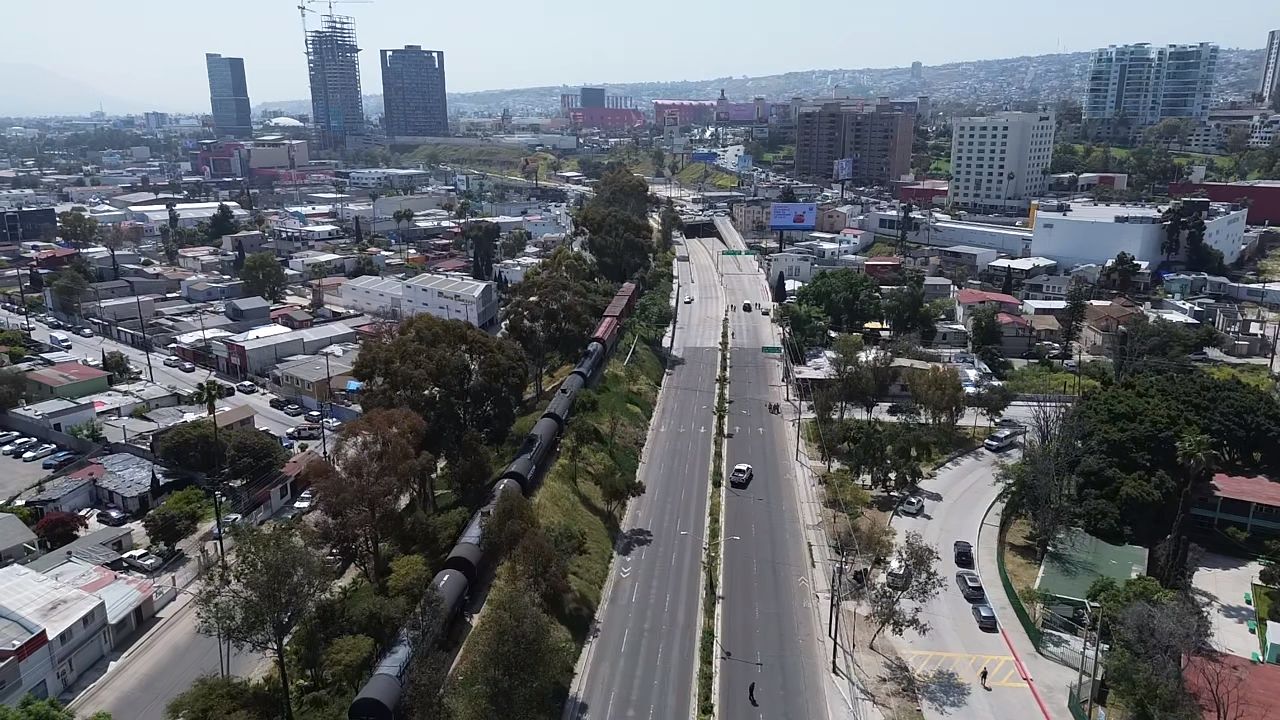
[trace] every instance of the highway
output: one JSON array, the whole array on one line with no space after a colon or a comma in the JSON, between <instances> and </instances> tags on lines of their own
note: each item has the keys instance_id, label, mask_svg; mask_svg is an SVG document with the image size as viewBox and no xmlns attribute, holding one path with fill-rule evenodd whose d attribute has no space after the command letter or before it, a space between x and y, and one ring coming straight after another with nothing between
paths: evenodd
<instances>
[{"instance_id":1,"label":"highway","mask_svg":"<svg viewBox=\"0 0 1280 720\"><path fill-rule=\"evenodd\" d=\"M1039 717L1036 702L1027 683L1020 677L1013 654L999 632L979 630L972 615L972 604L962 596L956 582L953 542L960 539L972 543L977 554L979 525L1000 490L994 479L1000 463L1018 459L1018 449L998 455L985 450L979 450L941 469L935 476L920 483L926 508L918 517L895 516L892 523L900 543L908 530L917 532L940 553L939 569L947 583L938 596L925 607L923 616L931 630L923 637L912 632L893 640L901 656L922 678L923 685L934 689L924 693L927 700L921 704L926 717L1021 718ZM988 595L1004 593L995 567L976 567ZM1013 616L997 618L1009 632L1022 632ZM987 667L989 691L980 688L978 673Z\"/></svg>"},{"instance_id":2,"label":"highway","mask_svg":"<svg viewBox=\"0 0 1280 720\"><path fill-rule=\"evenodd\" d=\"M596 620L596 634L583 648L564 718L688 718L692 715L698 654L700 583L714 428L715 387L725 298L714 265L720 243L714 239L684 239L678 253L689 260L679 262L678 300L673 355L651 424L639 475L647 491L630 503Z\"/></svg>"},{"instance_id":3,"label":"highway","mask_svg":"<svg viewBox=\"0 0 1280 720\"><path fill-rule=\"evenodd\" d=\"M787 439L789 425L778 415L768 413L767 404L784 401L781 354L763 353L762 347L782 345L777 327L757 310L761 302L771 305L766 283L754 257L729 256L721 258L732 333L728 396L730 400L725 459L727 467L743 462L754 466L754 479L745 489L725 486L723 567L721 600L718 715L727 718L769 718L824 719L828 716L827 677L817 620L811 570L797 488L799 483ZM741 247L741 239L732 231L730 244ZM748 313L742 309L746 300L755 307Z\"/></svg>"}]
</instances>

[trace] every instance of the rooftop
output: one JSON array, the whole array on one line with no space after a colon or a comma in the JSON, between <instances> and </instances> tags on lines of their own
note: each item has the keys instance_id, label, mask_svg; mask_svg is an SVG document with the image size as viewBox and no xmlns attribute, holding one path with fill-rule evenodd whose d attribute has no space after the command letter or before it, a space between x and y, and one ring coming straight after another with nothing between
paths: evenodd
<instances>
[{"instance_id":1,"label":"rooftop","mask_svg":"<svg viewBox=\"0 0 1280 720\"><path fill-rule=\"evenodd\" d=\"M423 274L406 281L406 285L413 285L419 287L433 289L442 292L448 292L479 297L489 283L466 279L455 278L439 275Z\"/></svg>"},{"instance_id":2,"label":"rooftop","mask_svg":"<svg viewBox=\"0 0 1280 720\"><path fill-rule=\"evenodd\" d=\"M961 288L957 294L957 302L962 305L975 304L985 302L992 302L1004 304L1021 305L1020 301L1012 296L1003 293L991 292L967 288Z\"/></svg>"},{"instance_id":3,"label":"rooftop","mask_svg":"<svg viewBox=\"0 0 1280 720\"><path fill-rule=\"evenodd\" d=\"M1091 536L1077 528L1069 528L1061 533L1049 548L1037 586L1039 590L1066 598L1084 599L1090 586L1098 578L1109 577L1120 583L1145 572L1148 550L1134 545L1114 545Z\"/></svg>"},{"instance_id":4,"label":"rooftop","mask_svg":"<svg viewBox=\"0 0 1280 720\"><path fill-rule=\"evenodd\" d=\"M6 549L25 544L36 545L37 539L33 532L15 515L8 513L0 513L0 549Z\"/></svg>"},{"instance_id":5,"label":"rooftop","mask_svg":"<svg viewBox=\"0 0 1280 720\"><path fill-rule=\"evenodd\" d=\"M109 547L124 537L131 537L132 529L123 527L107 527L87 534L59 548L57 552L44 555L28 563L27 567L38 572L44 572L58 566L68 556L73 556L95 564L108 564L119 559L120 555Z\"/></svg>"},{"instance_id":6,"label":"rooftop","mask_svg":"<svg viewBox=\"0 0 1280 720\"><path fill-rule=\"evenodd\" d=\"M88 467L99 465L104 471L95 484L101 489L119 494L124 497L135 497L143 495L151 490L153 477L158 484L163 485L171 479L169 470L135 455L127 453L113 453L96 458Z\"/></svg>"},{"instance_id":7,"label":"rooftop","mask_svg":"<svg viewBox=\"0 0 1280 720\"><path fill-rule=\"evenodd\" d=\"M343 288L360 288L375 292L379 292L399 296L403 294L403 281L368 275L348 280L344 285Z\"/></svg>"},{"instance_id":8,"label":"rooftop","mask_svg":"<svg viewBox=\"0 0 1280 720\"><path fill-rule=\"evenodd\" d=\"M985 248L963 245L956 245L939 249L942 252L947 252L963 254L983 254L997 252L989 248Z\"/></svg>"},{"instance_id":9,"label":"rooftop","mask_svg":"<svg viewBox=\"0 0 1280 720\"><path fill-rule=\"evenodd\" d=\"M1211 484L1214 496L1276 507L1280 507L1280 483L1276 482L1265 476L1235 476L1224 473L1215 473Z\"/></svg>"},{"instance_id":10,"label":"rooftop","mask_svg":"<svg viewBox=\"0 0 1280 720\"><path fill-rule=\"evenodd\" d=\"M22 566L12 565L0 569L0 601L7 614L17 615L44 628L50 639L56 638L100 604L101 600L76 588ZM19 639L25 641L29 635ZM5 637L0 639L9 640L13 638Z\"/></svg>"},{"instance_id":11,"label":"rooftop","mask_svg":"<svg viewBox=\"0 0 1280 720\"><path fill-rule=\"evenodd\" d=\"M1002 258L992 261L988 264L988 268L1005 268L1029 272L1035 270L1043 268L1050 265L1056 265L1056 261L1043 257L1032 256L1034 257Z\"/></svg>"},{"instance_id":12,"label":"rooftop","mask_svg":"<svg viewBox=\"0 0 1280 720\"><path fill-rule=\"evenodd\" d=\"M32 371L27 374L27 378L31 381L55 388L77 383L108 377L110 373L76 362L64 362L39 370Z\"/></svg>"},{"instance_id":13,"label":"rooftop","mask_svg":"<svg viewBox=\"0 0 1280 720\"><path fill-rule=\"evenodd\" d=\"M74 556L60 555L61 562L42 572L57 581L90 594L102 600L106 607L108 622L112 624L120 621L151 596L155 583L144 578L117 573L103 566Z\"/></svg>"}]
</instances>

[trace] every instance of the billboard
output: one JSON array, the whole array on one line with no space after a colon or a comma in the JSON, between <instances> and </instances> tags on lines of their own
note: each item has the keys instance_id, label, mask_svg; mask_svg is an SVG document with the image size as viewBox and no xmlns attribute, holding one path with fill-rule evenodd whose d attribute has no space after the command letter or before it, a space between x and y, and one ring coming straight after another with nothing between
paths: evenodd
<instances>
[{"instance_id":1,"label":"billboard","mask_svg":"<svg viewBox=\"0 0 1280 720\"><path fill-rule=\"evenodd\" d=\"M714 164L716 161L718 156L716 152L712 151L696 151L691 154L691 160L696 163L701 163Z\"/></svg>"},{"instance_id":2,"label":"billboard","mask_svg":"<svg viewBox=\"0 0 1280 720\"><path fill-rule=\"evenodd\" d=\"M769 127L766 125L757 125L752 128L752 137L755 139L761 139L769 137Z\"/></svg>"},{"instance_id":3,"label":"billboard","mask_svg":"<svg viewBox=\"0 0 1280 720\"><path fill-rule=\"evenodd\" d=\"M844 158L834 161L833 167L833 179L839 181L843 181L852 179L854 175L855 160L851 158Z\"/></svg>"},{"instance_id":4,"label":"billboard","mask_svg":"<svg viewBox=\"0 0 1280 720\"><path fill-rule=\"evenodd\" d=\"M816 227L816 203L772 203L770 209L770 229L775 230L809 230Z\"/></svg>"},{"instance_id":5,"label":"billboard","mask_svg":"<svg viewBox=\"0 0 1280 720\"><path fill-rule=\"evenodd\" d=\"M721 111L719 110L715 112L714 118L716 123L726 123L730 122L730 115L729 111Z\"/></svg>"},{"instance_id":6,"label":"billboard","mask_svg":"<svg viewBox=\"0 0 1280 720\"><path fill-rule=\"evenodd\" d=\"M664 126L679 126L679 115L678 111L667 110L664 119Z\"/></svg>"},{"instance_id":7,"label":"billboard","mask_svg":"<svg viewBox=\"0 0 1280 720\"><path fill-rule=\"evenodd\" d=\"M753 167L753 158L750 154L738 154L736 168L738 172L749 172Z\"/></svg>"}]
</instances>

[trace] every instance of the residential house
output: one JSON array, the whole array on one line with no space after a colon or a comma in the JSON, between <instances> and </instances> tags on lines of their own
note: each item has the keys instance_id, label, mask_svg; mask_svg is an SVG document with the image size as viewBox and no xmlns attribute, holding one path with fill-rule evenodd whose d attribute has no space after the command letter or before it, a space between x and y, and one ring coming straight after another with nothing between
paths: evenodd
<instances>
[{"instance_id":1,"label":"residential house","mask_svg":"<svg viewBox=\"0 0 1280 720\"><path fill-rule=\"evenodd\" d=\"M49 480L24 497L25 505L34 509L40 517L49 512L69 512L74 513L90 507L94 504L95 496L93 478L73 473Z\"/></svg>"},{"instance_id":2,"label":"residential house","mask_svg":"<svg viewBox=\"0 0 1280 720\"><path fill-rule=\"evenodd\" d=\"M286 309L278 314L272 312L272 321L285 327L295 330L309 328L314 326L315 320L314 316L308 311L296 308Z\"/></svg>"},{"instance_id":3,"label":"residential house","mask_svg":"<svg viewBox=\"0 0 1280 720\"><path fill-rule=\"evenodd\" d=\"M231 300L226 304L225 313L228 318L238 322L255 322L264 323L270 321L270 303L260 296L251 296Z\"/></svg>"},{"instance_id":4,"label":"residential house","mask_svg":"<svg viewBox=\"0 0 1280 720\"><path fill-rule=\"evenodd\" d=\"M266 237L262 232L254 230L243 230L238 233L222 236L221 249L223 253L233 255L242 250L246 256L263 251L266 241Z\"/></svg>"},{"instance_id":5,"label":"residential house","mask_svg":"<svg viewBox=\"0 0 1280 720\"><path fill-rule=\"evenodd\" d=\"M201 276L196 276L182 280L180 292L183 298L191 303L213 302L233 299L241 297L244 292L244 282L238 279Z\"/></svg>"},{"instance_id":6,"label":"residential house","mask_svg":"<svg viewBox=\"0 0 1280 720\"><path fill-rule=\"evenodd\" d=\"M969 334L967 329L962 323L954 322L943 322L935 324L935 334L932 345L936 347L953 348L967 348Z\"/></svg>"},{"instance_id":7,"label":"residential house","mask_svg":"<svg viewBox=\"0 0 1280 720\"><path fill-rule=\"evenodd\" d=\"M110 646L105 604L100 598L50 578L24 566L12 565L0 569L0 616L5 620L0 625L0 704L15 705L23 696L57 697L68 689L106 654Z\"/></svg>"},{"instance_id":8,"label":"residential house","mask_svg":"<svg viewBox=\"0 0 1280 720\"><path fill-rule=\"evenodd\" d=\"M1068 275L1057 275L1041 274L1025 280L1022 285L1022 296L1024 300L1066 300L1074 279Z\"/></svg>"},{"instance_id":9,"label":"residential house","mask_svg":"<svg viewBox=\"0 0 1280 720\"><path fill-rule=\"evenodd\" d=\"M1152 276L1151 263L1147 261L1135 261L1139 269L1129 279L1127 286L1125 286L1119 272L1113 269L1115 265L1115 259L1111 258L1106 260L1102 267L1100 278L1105 280L1108 285L1121 291L1142 294L1150 292L1152 285Z\"/></svg>"},{"instance_id":10,"label":"residential house","mask_svg":"<svg viewBox=\"0 0 1280 720\"><path fill-rule=\"evenodd\" d=\"M808 284L812 279L814 274L814 257L808 253L788 252L782 252L769 255L763 257L765 273L771 288L780 272L786 280L793 280Z\"/></svg>"},{"instance_id":11,"label":"residential house","mask_svg":"<svg viewBox=\"0 0 1280 720\"><path fill-rule=\"evenodd\" d=\"M85 400L54 397L50 399L20 407L10 409L8 414L61 433L67 433L70 429L87 423L96 419L98 411L92 399Z\"/></svg>"},{"instance_id":12,"label":"residential house","mask_svg":"<svg viewBox=\"0 0 1280 720\"><path fill-rule=\"evenodd\" d=\"M177 595L173 587L158 587L155 581L133 574L122 574L102 565L76 557L54 553L50 559L56 562L42 564L41 573L56 581L81 590L102 600L105 606L110 648L118 648L161 608Z\"/></svg>"},{"instance_id":13,"label":"residential house","mask_svg":"<svg viewBox=\"0 0 1280 720\"><path fill-rule=\"evenodd\" d=\"M1080 342L1084 346L1085 352L1110 356L1118 345L1120 328L1142 315L1141 310L1126 301L1090 301L1086 308L1085 319L1080 334Z\"/></svg>"},{"instance_id":14,"label":"residential house","mask_svg":"<svg viewBox=\"0 0 1280 720\"><path fill-rule=\"evenodd\" d=\"M1031 324L1026 317L999 311L995 317L1001 329L1001 351L1008 357L1018 356L1030 350L1036 342L1035 335Z\"/></svg>"},{"instance_id":15,"label":"residential house","mask_svg":"<svg viewBox=\"0 0 1280 720\"><path fill-rule=\"evenodd\" d=\"M951 247L939 248L936 255L942 274L952 277L961 275L971 278L976 278L985 270L988 264L996 260L999 254L996 250L964 245L956 245Z\"/></svg>"},{"instance_id":16,"label":"residential house","mask_svg":"<svg viewBox=\"0 0 1280 720\"><path fill-rule=\"evenodd\" d=\"M1229 278L1197 272L1185 272L1166 275L1162 278L1162 286L1166 296L1179 297L1185 298L1200 295L1220 296L1230 294L1232 284Z\"/></svg>"},{"instance_id":17,"label":"residential house","mask_svg":"<svg viewBox=\"0 0 1280 720\"><path fill-rule=\"evenodd\" d=\"M16 515L9 513L0 513L0 568L14 563L22 563L41 554L40 547L36 535ZM4 671L0 670L0 676Z\"/></svg>"},{"instance_id":18,"label":"residential house","mask_svg":"<svg viewBox=\"0 0 1280 720\"><path fill-rule=\"evenodd\" d=\"M306 279L336 275L344 275L353 270L356 259L356 255L345 255L316 251L304 251L293 254L288 261L289 268L298 272Z\"/></svg>"},{"instance_id":19,"label":"residential house","mask_svg":"<svg viewBox=\"0 0 1280 720\"><path fill-rule=\"evenodd\" d=\"M219 369L235 377L264 376L271 367L291 356L313 354L330 345L356 341L356 332L342 322L332 322L294 331L275 324L237 335L223 338L213 343L212 347Z\"/></svg>"},{"instance_id":20,"label":"residential house","mask_svg":"<svg viewBox=\"0 0 1280 720\"><path fill-rule=\"evenodd\" d=\"M109 373L77 362L62 362L48 367L28 372L26 378L30 398L37 401L53 398L73 399L100 392L105 392L109 387Z\"/></svg>"},{"instance_id":21,"label":"residential house","mask_svg":"<svg viewBox=\"0 0 1280 720\"><path fill-rule=\"evenodd\" d=\"M843 230L852 226L860 211L860 206L850 204L831 208L820 211L817 223L817 230L828 233L839 233Z\"/></svg>"},{"instance_id":22,"label":"residential house","mask_svg":"<svg viewBox=\"0 0 1280 720\"><path fill-rule=\"evenodd\" d=\"M1047 315L1023 315L1024 319L1029 323L1035 343L1050 342L1061 344L1062 336L1062 323L1057 316L1051 314Z\"/></svg>"},{"instance_id":23,"label":"residential house","mask_svg":"<svg viewBox=\"0 0 1280 720\"><path fill-rule=\"evenodd\" d=\"M937 300L952 300L955 295L955 287L951 280L945 277L937 276L925 276L923 279L923 293L925 302L931 302Z\"/></svg>"},{"instance_id":24,"label":"residential house","mask_svg":"<svg viewBox=\"0 0 1280 720\"><path fill-rule=\"evenodd\" d=\"M968 325L974 311L981 308L989 308L1012 315L1018 314L1021 309L1021 302L1010 295L967 288L961 288L956 295L956 318L958 322Z\"/></svg>"},{"instance_id":25,"label":"residential house","mask_svg":"<svg viewBox=\"0 0 1280 720\"><path fill-rule=\"evenodd\" d=\"M1260 537L1280 536L1280 483L1267 476L1260 475L1248 476L1219 472L1214 474L1211 483L1200 488L1192 505L1191 515L1199 527L1223 530L1234 527L1241 531Z\"/></svg>"},{"instance_id":26,"label":"residential house","mask_svg":"<svg viewBox=\"0 0 1280 720\"><path fill-rule=\"evenodd\" d=\"M1026 280L1043 275L1050 275L1057 271L1058 266L1056 262L1050 259L1041 257L1019 257L1015 258L999 258L988 263L986 269L979 276L986 282L997 287L1003 287L1005 280L1009 279L1015 292L1022 288Z\"/></svg>"},{"instance_id":27,"label":"residential house","mask_svg":"<svg viewBox=\"0 0 1280 720\"><path fill-rule=\"evenodd\" d=\"M340 390L346 387L348 381L353 379L353 369L356 353L346 353L341 357L316 355L296 358L281 363L271 370L270 379L274 391L283 396L291 398L306 398L314 401L305 404L309 407L321 402L328 402L336 388Z\"/></svg>"},{"instance_id":28,"label":"residential house","mask_svg":"<svg viewBox=\"0 0 1280 720\"><path fill-rule=\"evenodd\" d=\"M127 526L105 527L78 537L70 543L59 548L57 553L44 555L27 563L30 568L38 572L43 572L57 566L65 557L74 557L96 565L119 567L123 565L122 555L134 548L133 530Z\"/></svg>"},{"instance_id":29,"label":"residential house","mask_svg":"<svg viewBox=\"0 0 1280 720\"><path fill-rule=\"evenodd\" d=\"M113 505L128 514L144 512L155 506L164 495L166 489L176 478L171 470L138 456L127 453L112 453L94 458L85 467L71 473L66 477L87 478L93 482L96 498L101 505Z\"/></svg>"},{"instance_id":30,"label":"residential house","mask_svg":"<svg viewBox=\"0 0 1280 720\"><path fill-rule=\"evenodd\" d=\"M222 271L221 250L210 246L194 246L179 249L177 258L179 266L194 273L217 273Z\"/></svg>"}]
</instances>

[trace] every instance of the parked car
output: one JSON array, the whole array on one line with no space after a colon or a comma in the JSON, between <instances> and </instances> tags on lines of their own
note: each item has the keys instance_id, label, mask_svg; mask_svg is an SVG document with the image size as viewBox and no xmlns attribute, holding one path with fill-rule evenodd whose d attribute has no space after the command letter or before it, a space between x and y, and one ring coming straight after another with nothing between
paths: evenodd
<instances>
[{"instance_id":1,"label":"parked car","mask_svg":"<svg viewBox=\"0 0 1280 720\"><path fill-rule=\"evenodd\" d=\"M977 624L980 629L995 631L998 629L997 620L994 611L989 604L983 603L972 605L972 612Z\"/></svg>"},{"instance_id":2,"label":"parked car","mask_svg":"<svg viewBox=\"0 0 1280 720\"><path fill-rule=\"evenodd\" d=\"M235 387L235 389L244 394L255 394L258 390L257 385L249 381L245 381L238 383Z\"/></svg>"},{"instance_id":3,"label":"parked car","mask_svg":"<svg viewBox=\"0 0 1280 720\"><path fill-rule=\"evenodd\" d=\"M184 361L179 365L179 369L184 372L190 373L195 371L196 367L194 363L188 361Z\"/></svg>"},{"instance_id":4,"label":"parked car","mask_svg":"<svg viewBox=\"0 0 1280 720\"><path fill-rule=\"evenodd\" d=\"M0 449L0 454L20 457L28 449L32 446L38 443L38 439L33 437L23 437L9 443Z\"/></svg>"},{"instance_id":5,"label":"parked car","mask_svg":"<svg viewBox=\"0 0 1280 720\"><path fill-rule=\"evenodd\" d=\"M46 458L42 464L42 469L57 470L73 463L77 457L77 453L68 450L56 453Z\"/></svg>"},{"instance_id":6,"label":"parked car","mask_svg":"<svg viewBox=\"0 0 1280 720\"><path fill-rule=\"evenodd\" d=\"M309 423L320 423L323 418L323 414L318 411L310 411L305 414L304 419Z\"/></svg>"},{"instance_id":7,"label":"parked car","mask_svg":"<svg viewBox=\"0 0 1280 720\"><path fill-rule=\"evenodd\" d=\"M28 450L22 455L23 462L31 462L45 458L57 451L57 445L52 443L45 443Z\"/></svg>"},{"instance_id":8,"label":"parked car","mask_svg":"<svg viewBox=\"0 0 1280 720\"><path fill-rule=\"evenodd\" d=\"M916 516L921 514L924 508L924 500L919 496L913 495L906 498L902 503L900 507L900 514Z\"/></svg>"},{"instance_id":9,"label":"parked car","mask_svg":"<svg viewBox=\"0 0 1280 720\"><path fill-rule=\"evenodd\" d=\"M82 327L75 330L76 334L82 337L86 338L90 338L94 336L94 332L90 328L86 327Z\"/></svg>"},{"instance_id":10,"label":"parked car","mask_svg":"<svg viewBox=\"0 0 1280 720\"><path fill-rule=\"evenodd\" d=\"M735 465L732 471L729 480L732 487L744 487L750 484L753 478L753 469L751 465L743 463Z\"/></svg>"},{"instance_id":11,"label":"parked car","mask_svg":"<svg viewBox=\"0 0 1280 720\"><path fill-rule=\"evenodd\" d=\"M49 329L59 329L63 328L63 324L59 321L55 319L48 319L45 323Z\"/></svg>"},{"instance_id":12,"label":"parked car","mask_svg":"<svg viewBox=\"0 0 1280 720\"><path fill-rule=\"evenodd\" d=\"M1075 373L1073 372L1078 372L1078 364L1076 360L1068 359L1063 361L1062 366L1065 371Z\"/></svg>"},{"instance_id":13,"label":"parked car","mask_svg":"<svg viewBox=\"0 0 1280 720\"><path fill-rule=\"evenodd\" d=\"M290 428L287 432L288 437L296 440L319 439L322 433L321 426L314 424L307 423Z\"/></svg>"},{"instance_id":14,"label":"parked car","mask_svg":"<svg viewBox=\"0 0 1280 720\"><path fill-rule=\"evenodd\" d=\"M283 413L294 418L301 415L305 412L302 407L296 404L287 404L283 409Z\"/></svg>"},{"instance_id":15,"label":"parked car","mask_svg":"<svg viewBox=\"0 0 1280 720\"><path fill-rule=\"evenodd\" d=\"M1022 422L1009 418L1001 418L994 424L998 428L1022 429L1024 426Z\"/></svg>"},{"instance_id":16,"label":"parked car","mask_svg":"<svg viewBox=\"0 0 1280 720\"><path fill-rule=\"evenodd\" d=\"M967 567L972 567L974 560L972 552L973 548L970 542L957 540L953 544L955 562L958 566Z\"/></svg>"},{"instance_id":17,"label":"parked car","mask_svg":"<svg viewBox=\"0 0 1280 720\"><path fill-rule=\"evenodd\" d=\"M336 431L342 426L342 422L334 418L324 418L321 423L324 429L331 432Z\"/></svg>"},{"instance_id":18,"label":"parked car","mask_svg":"<svg viewBox=\"0 0 1280 720\"><path fill-rule=\"evenodd\" d=\"M147 573L154 572L160 569L164 564L164 560L152 554L144 549L135 549L122 554L121 556L125 563L137 569Z\"/></svg>"},{"instance_id":19,"label":"parked car","mask_svg":"<svg viewBox=\"0 0 1280 720\"><path fill-rule=\"evenodd\" d=\"M212 531L212 535L215 539L221 537L222 533L226 532L230 532L230 528L235 526L242 522L243 516L237 513L228 513L221 516L220 525L216 523Z\"/></svg>"},{"instance_id":20,"label":"parked car","mask_svg":"<svg viewBox=\"0 0 1280 720\"><path fill-rule=\"evenodd\" d=\"M171 355L164 358L163 363L164 366L172 368L179 367L183 362L180 357Z\"/></svg>"},{"instance_id":21,"label":"parked car","mask_svg":"<svg viewBox=\"0 0 1280 720\"><path fill-rule=\"evenodd\" d=\"M293 504L294 509L302 513L308 512L313 508L315 497L315 492L311 489L305 489L298 497Z\"/></svg>"},{"instance_id":22,"label":"parked car","mask_svg":"<svg viewBox=\"0 0 1280 720\"><path fill-rule=\"evenodd\" d=\"M0 446L7 444L17 439L21 436L19 432L9 431L7 432L0 433Z\"/></svg>"},{"instance_id":23,"label":"parked car","mask_svg":"<svg viewBox=\"0 0 1280 720\"><path fill-rule=\"evenodd\" d=\"M963 570L956 573L956 580L963 596L969 600L980 600L985 599L985 592L980 579L977 573L970 570Z\"/></svg>"},{"instance_id":24,"label":"parked car","mask_svg":"<svg viewBox=\"0 0 1280 720\"><path fill-rule=\"evenodd\" d=\"M118 508L110 507L98 512L95 517L96 521L101 524L109 526L119 526L124 525L128 520L128 516Z\"/></svg>"},{"instance_id":25,"label":"parked car","mask_svg":"<svg viewBox=\"0 0 1280 720\"><path fill-rule=\"evenodd\" d=\"M234 396L236 393L236 386L226 383L218 383L221 396L225 398Z\"/></svg>"},{"instance_id":26,"label":"parked car","mask_svg":"<svg viewBox=\"0 0 1280 720\"><path fill-rule=\"evenodd\" d=\"M269 399L269 406L277 410L285 410L290 404L286 399L274 396Z\"/></svg>"}]
</instances>

